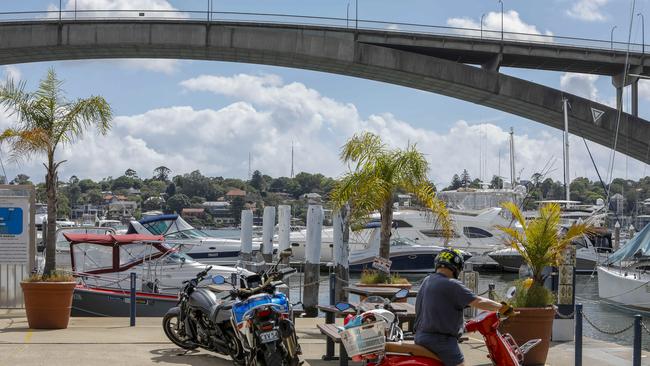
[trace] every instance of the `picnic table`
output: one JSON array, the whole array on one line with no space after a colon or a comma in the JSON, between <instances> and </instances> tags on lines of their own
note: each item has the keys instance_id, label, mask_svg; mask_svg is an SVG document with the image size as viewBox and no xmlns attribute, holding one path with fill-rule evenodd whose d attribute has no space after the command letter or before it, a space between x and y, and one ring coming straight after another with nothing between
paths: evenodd
<instances>
[{"instance_id":1,"label":"picnic table","mask_svg":"<svg viewBox=\"0 0 650 366\"><path fill-rule=\"evenodd\" d=\"M357 314L355 310L349 309L344 311L340 311L333 305L318 305L317 308L321 311L325 313L325 324L319 325L318 327L321 333L326 336L326 354L321 358L327 361L339 359L341 366L348 365L348 357L338 333L338 329L334 323L337 315ZM408 330L412 333L415 319L415 306L408 303L396 303L394 301L391 305L398 317L400 326L408 322ZM364 312L375 308L368 304L364 305L357 304L355 307L359 307L360 312ZM334 350L335 344L339 344L340 350L340 357L334 357Z\"/></svg>"},{"instance_id":2,"label":"picnic table","mask_svg":"<svg viewBox=\"0 0 650 366\"><path fill-rule=\"evenodd\" d=\"M389 299L397 293L402 288L396 287L380 287L352 286L348 286L343 288L343 290L351 294L367 297L372 296L379 296L384 297ZM407 297L416 297L418 292L417 290L410 289Z\"/></svg>"}]
</instances>

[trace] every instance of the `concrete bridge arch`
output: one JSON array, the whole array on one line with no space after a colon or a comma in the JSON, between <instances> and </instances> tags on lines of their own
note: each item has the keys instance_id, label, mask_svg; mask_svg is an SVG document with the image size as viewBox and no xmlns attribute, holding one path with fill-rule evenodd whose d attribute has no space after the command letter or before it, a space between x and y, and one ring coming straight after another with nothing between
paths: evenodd
<instances>
[{"instance_id":1,"label":"concrete bridge arch","mask_svg":"<svg viewBox=\"0 0 650 366\"><path fill-rule=\"evenodd\" d=\"M424 35L332 27L283 24L162 20L139 20L36 21L0 23L0 64L63 60L112 58L168 58L243 62L305 69L370 79L423 90L464 100L510 113L559 129L563 128L562 100L567 97L571 105L569 128L570 132L607 147L612 147L616 130L617 110L602 104L551 88L500 73L497 68L471 66L452 52L431 52L455 41L460 43L464 38ZM637 117L622 113L618 140L627 142L617 144L617 150L643 162L649 163L650 123ZM539 58L534 53L543 51L543 45L536 48L518 43L504 44L494 41L476 42L464 41L461 46L466 48L467 58L501 61L504 50L511 53L520 52L528 67ZM570 71L579 71L586 67L593 68L594 73L613 74L620 66L621 52L595 52L590 56L584 55L584 50L556 47L544 57L564 56L573 51L575 61L564 68ZM643 73L646 59L639 57L638 73ZM563 70L561 63L549 63L549 69ZM499 50L496 58L487 46ZM435 48L432 43L443 44ZM595 120L594 115L602 114Z\"/></svg>"}]
</instances>

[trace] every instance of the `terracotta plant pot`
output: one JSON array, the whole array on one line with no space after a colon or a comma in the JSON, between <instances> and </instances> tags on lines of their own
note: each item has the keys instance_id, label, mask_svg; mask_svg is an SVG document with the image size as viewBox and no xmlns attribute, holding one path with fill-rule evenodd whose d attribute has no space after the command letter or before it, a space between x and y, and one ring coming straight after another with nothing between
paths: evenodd
<instances>
[{"instance_id":1,"label":"terracotta plant pot","mask_svg":"<svg viewBox=\"0 0 650 366\"><path fill-rule=\"evenodd\" d=\"M515 311L521 314L509 318L505 321L501 323L500 331L504 333L510 333L519 346L532 339L541 339L540 343L529 351L525 356L524 365L544 365L548 354L552 332L553 320L555 316L555 310L552 306L545 308L516 308Z\"/></svg>"},{"instance_id":2,"label":"terracotta plant pot","mask_svg":"<svg viewBox=\"0 0 650 366\"><path fill-rule=\"evenodd\" d=\"M21 286L23 291L26 311L29 327L33 329L63 329L67 328L71 310L73 292L77 282L21 282Z\"/></svg>"},{"instance_id":3,"label":"terracotta plant pot","mask_svg":"<svg viewBox=\"0 0 650 366\"><path fill-rule=\"evenodd\" d=\"M400 289L405 288L409 290L410 291L412 287L412 283L402 284L368 284L356 283L358 284L354 284L358 287L370 287L389 288L393 288L397 290ZM401 299L395 300L395 302L407 302L407 298L405 298ZM366 299L368 297L360 295L360 301L362 301Z\"/></svg>"}]
</instances>

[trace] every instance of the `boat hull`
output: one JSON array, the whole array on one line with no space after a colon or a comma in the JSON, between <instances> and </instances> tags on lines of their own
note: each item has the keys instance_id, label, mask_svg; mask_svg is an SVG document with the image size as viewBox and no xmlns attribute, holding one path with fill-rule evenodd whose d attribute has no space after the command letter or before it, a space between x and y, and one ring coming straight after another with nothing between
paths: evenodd
<instances>
[{"instance_id":1,"label":"boat hull","mask_svg":"<svg viewBox=\"0 0 650 366\"><path fill-rule=\"evenodd\" d=\"M118 317L126 317L130 316L130 293L116 290L82 287L78 287L74 290L71 315L83 317L103 316ZM178 300L176 296L152 294L141 293L137 293L136 298L136 317L162 317L172 307L176 306Z\"/></svg>"},{"instance_id":2,"label":"boat hull","mask_svg":"<svg viewBox=\"0 0 650 366\"><path fill-rule=\"evenodd\" d=\"M491 259L498 263L505 272L519 272L520 267L524 264L524 260L520 254L514 250L508 249L504 249L487 254ZM597 259L586 256L576 255L576 265L575 269L577 273L592 273L595 271L598 261Z\"/></svg>"},{"instance_id":3,"label":"boat hull","mask_svg":"<svg viewBox=\"0 0 650 366\"><path fill-rule=\"evenodd\" d=\"M626 273L625 270L620 270L610 267L598 266L598 285L599 297L603 300L620 304L629 307L650 311L650 275L633 272Z\"/></svg>"},{"instance_id":4,"label":"boat hull","mask_svg":"<svg viewBox=\"0 0 650 366\"><path fill-rule=\"evenodd\" d=\"M415 250L392 251L390 256L391 264L390 271L398 273L430 273L434 271L435 265L435 258L442 248L438 247L427 247L424 246L412 248ZM350 257L350 272L360 272L366 269L373 269L372 264L375 257L378 253L369 253L362 255L356 253ZM471 255L465 253L465 260L471 258Z\"/></svg>"}]
</instances>

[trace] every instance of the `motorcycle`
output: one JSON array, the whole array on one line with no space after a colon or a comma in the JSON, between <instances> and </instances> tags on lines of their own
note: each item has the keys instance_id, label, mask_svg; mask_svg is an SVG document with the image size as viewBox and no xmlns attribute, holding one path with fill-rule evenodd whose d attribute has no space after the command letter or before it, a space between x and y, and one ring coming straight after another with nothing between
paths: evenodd
<instances>
[{"instance_id":1,"label":"motorcycle","mask_svg":"<svg viewBox=\"0 0 650 366\"><path fill-rule=\"evenodd\" d=\"M227 304L210 289L197 286L207 277L212 265L198 273L195 278L184 282L179 294L178 306L169 309L163 318L163 329L167 337L176 345L184 349L189 350L200 348L231 357L235 365L245 366L245 353L240 340L236 335L236 329L232 326L231 319Z\"/></svg>"},{"instance_id":2,"label":"motorcycle","mask_svg":"<svg viewBox=\"0 0 650 366\"><path fill-rule=\"evenodd\" d=\"M403 343L403 334L400 328L396 311L389 315L385 312L391 312L390 301L382 302L373 301L374 309L362 312L358 315L348 315L344 321L345 327L341 334L342 342L353 359L358 361L365 360L367 366L444 366L442 362L435 354L424 347L414 344ZM523 366L524 357L527 352L542 341L538 339L529 340L523 346L518 346L510 334L502 333L498 330L500 323L507 318L496 312L483 312L476 317L467 321L464 326L466 332L479 332L484 338L493 365L504 366ZM335 305L339 311L344 311L355 307L347 303L340 303ZM370 328L378 323L384 323L379 327L374 327L381 331L385 328L384 335ZM360 304L358 308L367 308L366 300ZM402 291L409 293L406 289Z\"/></svg>"},{"instance_id":3,"label":"motorcycle","mask_svg":"<svg viewBox=\"0 0 650 366\"><path fill-rule=\"evenodd\" d=\"M246 365L273 366L297 366L302 363L299 359L301 351L293 322L293 311L286 295L279 291L283 279L290 274L297 271L293 268L277 269L282 260L291 256L291 248L280 252L280 259L271 267L260 275L256 274L245 278L247 283L259 282L259 286L252 288L236 288L235 284L242 281L232 280L233 289L230 293L231 301L229 305L232 327L235 331L235 335L243 348L243 359ZM227 282L222 276L215 276L213 282L220 284Z\"/></svg>"}]
</instances>

